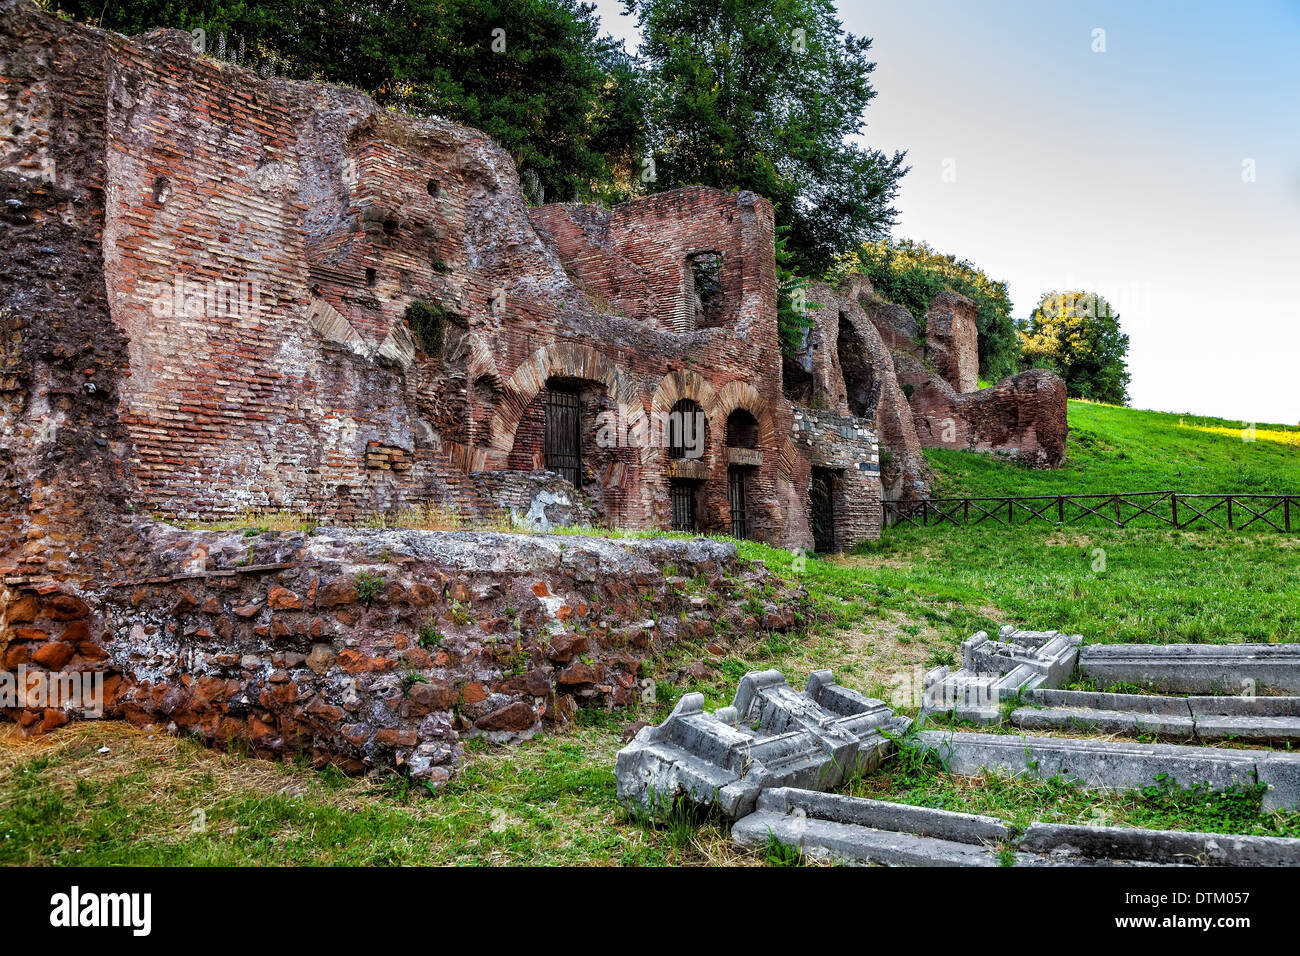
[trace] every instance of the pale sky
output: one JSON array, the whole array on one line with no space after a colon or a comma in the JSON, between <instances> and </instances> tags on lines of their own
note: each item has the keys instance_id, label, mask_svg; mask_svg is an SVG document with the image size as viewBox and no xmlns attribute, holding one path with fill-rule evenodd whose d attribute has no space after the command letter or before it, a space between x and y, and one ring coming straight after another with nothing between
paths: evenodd
<instances>
[{"instance_id":1,"label":"pale sky","mask_svg":"<svg viewBox=\"0 0 1300 956\"><path fill-rule=\"evenodd\" d=\"M994 278L1007 280L1017 319L1025 317L1044 291L1077 288L1099 292L1114 305L1129 336L1133 406L1259 422L1300 423L1300 0L1248 0L1238 3L1165 0L1080 0L1072 3L1020 0L841 0L837 7L848 31L872 37L877 97L867 111L866 143L889 152L906 148L912 171L902 181L894 237L916 239L974 262ZM606 30L636 46L634 23L621 15L621 0L596 0Z\"/></svg>"}]
</instances>

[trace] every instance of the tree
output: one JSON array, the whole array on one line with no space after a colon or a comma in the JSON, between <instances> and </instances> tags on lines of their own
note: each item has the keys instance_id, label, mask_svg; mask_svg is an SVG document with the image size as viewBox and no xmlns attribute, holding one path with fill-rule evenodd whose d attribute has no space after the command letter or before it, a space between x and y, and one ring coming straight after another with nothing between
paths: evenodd
<instances>
[{"instance_id":1,"label":"tree","mask_svg":"<svg viewBox=\"0 0 1300 956\"><path fill-rule=\"evenodd\" d=\"M789 228L788 248L794 266L804 275L821 276L839 253L863 241L886 235L898 215L892 205L904 168L902 152L890 157L847 141L865 130L864 111L876 94L868 79L875 66L867 57L872 40L844 32L830 0L625 0L628 10L637 13L643 38L639 54L646 72L648 136L657 175L648 187L661 191L694 184L754 191L776 204L778 224Z\"/></svg>"},{"instance_id":2,"label":"tree","mask_svg":"<svg viewBox=\"0 0 1300 956\"><path fill-rule=\"evenodd\" d=\"M77 18L132 34L159 26L206 30L207 52L215 52L220 34L225 34L228 52L239 50L243 65L272 67L278 75L347 84L369 93L381 104L416 113L440 115L482 129L510 153L521 171L530 171L545 199L625 198L630 194L643 150L640 89L629 57L611 37L601 37L594 5L572 0L151 0L59 0L56 4Z\"/></svg>"},{"instance_id":3,"label":"tree","mask_svg":"<svg viewBox=\"0 0 1300 956\"><path fill-rule=\"evenodd\" d=\"M1028 367L1050 368L1065 380L1068 396L1119 405L1127 404L1130 378L1126 362L1130 337L1120 331L1119 317L1104 298L1093 293L1071 291L1063 293L1050 292L1043 295L1028 319L1021 324L1023 360Z\"/></svg>"},{"instance_id":4,"label":"tree","mask_svg":"<svg viewBox=\"0 0 1300 956\"><path fill-rule=\"evenodd\" d=\"M935 295L948 289L966 296L975 304L981 377L994 382L1018 371L1021 347L1005 281L991 279L985 272L969 261L936 251L924 242L883 240L862 245L837 263L837 275L859 272L870 278L874 289L889 301L906 306L921 325Z\"/></svg>"}]
</instances>

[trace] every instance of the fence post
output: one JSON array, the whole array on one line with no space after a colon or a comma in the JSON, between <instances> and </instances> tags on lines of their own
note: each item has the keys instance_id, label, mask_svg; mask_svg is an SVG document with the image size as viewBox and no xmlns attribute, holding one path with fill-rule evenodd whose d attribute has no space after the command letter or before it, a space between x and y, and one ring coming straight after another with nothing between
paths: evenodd
<instances>
[{"instance_id":1,"label":"fence post","mask_svg":"<svg viewBox=\"0 0 1300 956\"><path fill-rule=\"evenodd\" d=\"M1064 524L1064 496L1058 494L1057 499L1058 523L1062 525Z\"/></svg>"},{"instance_id":2,"label":"fence post","mask_svg":"<svg viewBox=\"0 0 1300 956\"><path fill-rule=\"evenodd\" d=\"M963 525L969 525L969 508L970 502L969 498L963 499Z\"/></svg>"},{"instance_id":3,"label":"fence post","mask_svg":"<svg viewBox=\"0 0 1300 956\"><path fill-rule=\"evenodd\" d=\"M1286 496L1284 499L1284 524L1286 532L1290 532L1291 528L1290 515L1290 497Z\"/></svg>"},{"instance_id":4,"label":"fence post","mask_svg":"<svg viewBox=\"0 0 1300 956\"><path fill-rule=\"evenodd\" d=\"M1175 529L1179 529L1178 506L1177 496L1176 492L1171 492L1172 514Z\"/></svg>"},{"instance_id":5,"label":"fence post","mask_svg":"<svg viewBox=\"0 0 1300 956\"><path fill-rule=\"evenodd\" d=\"M1117 526L1122 528L1123 526L1120 520L1120 510L1119 495L1112 495L1112 503L1115 516L1115 522Z\"/></svg>"},{"instance_id":6,"label":"fence post","mask_svg":"<svg viewBox=\"0 0 1300 956\"><path fill-rule=\"evenodd\" d=\"M928 526L928 498L923 501L923 527Z\"/></svg>"},{"instance_id":7,"label":"fence post","mask_svg":"<svg viewBox=\"0 0 1300 956\"><path fill-rule=\"evenodd\" d=\"M1229 530L1234 530L1233 515L1233 500L1230 494L1227 498L1227 522Z\"/></svg>"},{"instance_id":8,"label":"fence post","mask_svg":"<svg viewBox=\"0 0 1300 956\"><path fill-rule=\"evenodd\" d=\"M1013 527L1014 521L1014 499L1008 498L1008 525Z\"/></svg>"}]
</instances>

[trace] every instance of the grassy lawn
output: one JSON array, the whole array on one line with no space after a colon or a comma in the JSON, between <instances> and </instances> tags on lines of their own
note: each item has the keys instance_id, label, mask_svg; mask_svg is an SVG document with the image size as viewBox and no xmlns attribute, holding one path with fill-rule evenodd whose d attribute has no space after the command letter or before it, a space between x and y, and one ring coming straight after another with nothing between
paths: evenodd
<instances>
[{"instance_id":1,"label":"grassy lawn","mask_svg":"<svg viewBox=\"0 0 1300 956\"><path fill-rule=\"evenodd\" d=\"M419 797L396 780L380 782L211 752L187 740L145 733L114 722L73 724L44 739L0 735L0 863L256 865L277 864L732 864L761 862L732 849L720 824L649 826L628 817L616 803L612 767L626 725L638 719L658 722L685 691L702 691L713 705L730 701L738 678L751 669L777 667L799 686L813 669L830 668L845 685L888 699L937 663L954 663L962 638L1007 623L1081 633L1090 641L1167 642L1294 641L1300 634L1300 534L1036 526L897 529L851 556L801 563L792 554L744 542L741 553L807 586L819 616L803 635L754 634L723 658L698 645L680 644L657 659L658 703L639 712L583 713L573 727L508 748L473 741L464 767L435 798ZM1240 424L1071 403L1071 463L1060 472L1033 472L994 457L935 452L929 457L944 493L1003 494L1136 490L1300 492L1300 430L1260 425L1252 444L1240 441ZM861 795L1000 816L1023 826L1037 820L1300 836L1300 814L1262 814L1256 792L1190 793L1157 787L1125 794L1086 793L1054 781L954 777L902 755L853 789ZM701 663L705 677L691 677L686 668Z\"/></svg>"},{"instance_id":2,"label":"grassy lawn","mask_svg":"<svg viewBox=\"0 0 1300 956\"><path fill-rule=\"evenodd\" d=\"M1174 491L1188 493L1300 494L1300 427L1255 423L1252 441L1243 440L1243 431L1249 423L1197 416L1134 410L1071 400L1068 411L1070 427L1066 463L1058 470L1025 469L1003 456L939 450L925 452L937 478L935 496L991 496Z\"/></svg>"}]
</instances>

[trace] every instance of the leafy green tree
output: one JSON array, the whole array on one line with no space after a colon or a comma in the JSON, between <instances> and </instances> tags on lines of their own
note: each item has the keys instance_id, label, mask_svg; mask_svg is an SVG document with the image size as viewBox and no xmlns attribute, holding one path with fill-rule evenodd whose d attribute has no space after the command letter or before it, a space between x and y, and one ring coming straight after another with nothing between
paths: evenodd
<instances>
[{"instance_id":1,"label":"leafy green tree","mask_svg":"<svg viewBox=\"0 0 1300 956\"><path fill-rule=\"evenodd\" d=\"M1119 405L1127 405L1130 379L1126 361L1130 338L1120 330L1119 316L1102 296L1090 292L1069 291L1063 293L1051 292L1044 294L1028 319L1021 324L1023 359L1027 366L1052 369L1065 380L1068 396Z\"/></svg>"},{"instance_id":2,"label":"leafy green tree","mask_svg":"<svg viewBox=\"0 0 1300 956\"><path fill-rule=\"evenodd\" d=\"M242 64L273 69L278 75L346 84L370 93L381 104L417 113L442 115L483 130L512 154L516 164L536 177L535 199L626 199L635 185L642 150L641 90L632 61L613 38L601 36L594 6L574 0L200 0L48 0L74 16L120 32L134 33L160 26L207 31L207 53L215 52L220 33L226 36L228 58L238 52Z\"/></svg>"},{"instance_id":3,"label":"leafy green tree","mask_svg":"<svg viewBox=\"0 0 1300 956\"><path fill-rule=\"evenodd\" d=\"M959 292L975 303L981 377L994 381L1017 372L1020 360L1020 343L1005 282L993 279L971 262L935 250L924 242L882 240L864 244L838 261L835 272L839 275L857 271L866 275L880 295L892 302L906 306L921 325L935 295L946 290Z\"/></svg>"},{"instance_id":4,"label":"leafy green tree","mask_svg":"<svg viewBox=\"0 0 1300 956\"><path fill-rule=\"evenodd\" d=\"M806 339L806 335L812 324L811 309L819 307L817 303L808 302L806 292L808 280L798 274L793 264L793 256L788 247L789 226L776 226L775 255L777 282L777 318L780 352L787 357L793 356L803 349Z\"/></svg>"},{"instance_id":5,"label":"leafy green tree","mask_svg":"<svg viewBox=\"0 0 1300 956\"><path fill-rule=\"evenodd\" d=\"M643 39L639 54L646 72L648 137L656 170L649 189L666 190L694 184L753 191L777 204L778 224L788 227L790 262L802 275L821 276L839 253L863 241L886 234L898 215L891 205L906 169L902 152L891 157L848 141L865 130L864 111L876 94L868 78L876 65L867 58L872 40L844 32L830 0L624 0L628 9L638 15Z\"/></svg>"}]
</instances>

